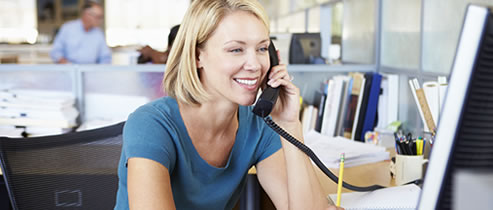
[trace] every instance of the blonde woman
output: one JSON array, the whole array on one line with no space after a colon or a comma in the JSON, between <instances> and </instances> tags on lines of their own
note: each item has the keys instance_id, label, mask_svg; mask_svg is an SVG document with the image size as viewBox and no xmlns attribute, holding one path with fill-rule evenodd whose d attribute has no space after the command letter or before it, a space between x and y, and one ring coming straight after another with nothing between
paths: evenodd
<instances>
[{"instance_id":1,"label":"blonde woman","mask_svg":"<svg viewBox=\"0 0 493 210\"><path fill-rule=\"evenodd\" d=\"M256 0L200 0L192 3L184 18L169 57L163 85L169 97L164 97L143 106L130 115L124 129L124 140L119 169L119 185L116 209L232 209L237 201L245 183L247 172L255 164L260 183L278 209L328 209L329 205L316 176L310 160L296 148L281 138L251 111L258 92L267 76L269 85L282 88L281 97L271 115L274 121L298 139L302 139L302 128L299 120L299 89L292 84L285 65L276 66L267 74L270 65L268 53L269 39L269 22L264 10Z\"/></svg>"}]
</instances>

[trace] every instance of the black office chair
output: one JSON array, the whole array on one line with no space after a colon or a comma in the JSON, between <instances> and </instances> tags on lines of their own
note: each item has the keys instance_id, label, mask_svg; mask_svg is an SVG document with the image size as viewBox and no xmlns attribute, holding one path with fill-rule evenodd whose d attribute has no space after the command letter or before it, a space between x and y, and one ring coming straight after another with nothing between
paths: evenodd
<instances>
[{"instance_id":1,"label":"black office chair","mask_svg":"<svg viewBox=\"0 0 493 210\"><path fill-rule=\"evenodd\" d=\"M115 202L118 183L117 170L121 151L123 122L114 125L97 129L51 136L17 139L0 137L0 150L1 166L12 206L13 209L41 209L45 210L52 209L113 209Z\"/></svg>"}]
</instances>

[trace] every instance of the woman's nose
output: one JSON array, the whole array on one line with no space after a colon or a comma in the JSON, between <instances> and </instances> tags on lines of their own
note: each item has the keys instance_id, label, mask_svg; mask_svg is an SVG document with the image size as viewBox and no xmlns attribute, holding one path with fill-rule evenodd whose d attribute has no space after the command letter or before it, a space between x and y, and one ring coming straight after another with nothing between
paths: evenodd
<instances>
[{"instance_id":1,"label":"woman's nose","mask_svg":"<svg viewBox=\"0 0 493 210\"><path fill-rule=\"evenodd\" d=\"M252 53L254 52L247 54L246 61L244 67L246 70L257 71L261 69L260 57L261 55L256 54L258 53Z\"/></svg>"}]
</instances>

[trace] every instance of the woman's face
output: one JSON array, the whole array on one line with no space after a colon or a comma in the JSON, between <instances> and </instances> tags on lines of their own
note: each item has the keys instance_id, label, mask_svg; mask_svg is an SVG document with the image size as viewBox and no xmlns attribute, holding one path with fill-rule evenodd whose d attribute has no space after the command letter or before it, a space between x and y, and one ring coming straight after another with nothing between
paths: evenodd
<instances>
[{"instance_id":1,"label":"woman's face","mask_svg":"<svg viewBox=\"0 0 493 210\"><path fill-rule=\"evenodd\" d=\"M200 71L201 81L205 88L213 97L211 100L227 100L242 105L250 105L254 103L258 90L269 67L268 47L270 42L268 31L262 21L250 13L242 11L236 11L226 15L206 42L202 49L199 49L198 64Z\"/></svg>"}]
</instances>

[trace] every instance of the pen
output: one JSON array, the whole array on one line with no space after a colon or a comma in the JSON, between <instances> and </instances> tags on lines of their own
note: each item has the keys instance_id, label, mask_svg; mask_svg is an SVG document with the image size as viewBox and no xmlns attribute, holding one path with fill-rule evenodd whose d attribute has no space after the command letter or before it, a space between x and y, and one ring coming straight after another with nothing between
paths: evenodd
<instances>
[{"instance_id":1,"label":"pen","mask_svg":"<svg viewBox=\"0 0 493 210\"><path fill-rule=\"evenodd\" d=\"M344 162L345 154L346 153L342 153L341 155L340 164L339 173L338 182L337 197L336 206L339 207L340 207L341 195L343 179Z\"/></svg>"},{"instance_id":2,"label":"pen","mask_svg":"<svg viewBox=\"0 0 493 210\"><path fill-rule=\"evenodd\" d=\"M421 150L421 154L424 155L425 155L426 141L425 137L424 139L423 137L423 149Z\"/></svg>"}]
</instances>

